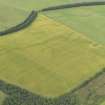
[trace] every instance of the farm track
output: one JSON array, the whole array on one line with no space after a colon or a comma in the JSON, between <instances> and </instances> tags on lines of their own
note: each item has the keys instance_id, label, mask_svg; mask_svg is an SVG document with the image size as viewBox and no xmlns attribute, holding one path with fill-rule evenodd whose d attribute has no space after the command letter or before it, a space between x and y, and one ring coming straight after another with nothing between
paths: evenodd
<instances>
[{"instance_id":1,"label":"farm track","mask_svg":"<svg viewBox=\"0 0 105 105\"><path fill-rule=\"evenodd\" d=\"M77 87L70 92L65 94L58 97L52 98L45 97L32 93L27 90L26 90L14 85L6 83L6 82L1 80L0 83L0 91L1 91L5 94L7 95L7 99L6 97L3 103L3 105L13 105L11 104L20 105L18 104L24 105L22 104L27 105L31 103L31 105L98 105L104 101L105 99L105 69L102 70L102 71L98 73L93 77L86 81L81 85Z\"/></svg>"}]
</instances>

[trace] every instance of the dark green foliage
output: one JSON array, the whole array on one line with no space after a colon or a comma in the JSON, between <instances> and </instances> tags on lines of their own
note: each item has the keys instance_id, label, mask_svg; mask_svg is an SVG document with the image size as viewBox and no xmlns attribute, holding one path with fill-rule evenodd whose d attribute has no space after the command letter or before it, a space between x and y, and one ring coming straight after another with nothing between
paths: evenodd
<instances>
[{"instance_id":1,"label":"dark green foliage","mask_svg":"<svg viewBox=\"0 0 105 105\"><path fill-rule=\"evenodd\" d=\"M3 105L54 105L52 99L48 99L44 97L42 97L36 94L34 94L26 90L14 85L6 83L7 82L1 81L0 82L0 89L3 93L7 95L7 98L4 100Z\"/></svg>"},{"instance_id":2,"label":"dark green foliage","mask_svg":"<svg viewBox=\"0 0 105 105\"><path fill-rule=\"evenodd\" d=\"M55 6L44 8L40 10L36 11L33 10L30 14L28 18L26 18L26 20L19 24L13 27L9 27L11 28L4 30L6 31L1 31L0 34L0 36L2 36L6 35L10 33L16 32L27 27L37 18L38 12L45 12L55 10L61 9L72 8L80 7L85 6L92 6L101 5L105 5L105 1L95 1L93 2L83 2L77 3L67 4Z\"/></svg>"},{"instance_id":3,"label":"dark green foliage","mask_svg":"<svg viewBox=\"0 0 105 105\"><path fill-rule=\"evenodd\" d=\"M55 98L50 98L41 96L37 94L32 93L28 91L25 89L23 89L17 86L10 84L7 83L1 80L0 83L0 91L1 91L5 94L7 95L6 99L4 100L3 105L99 105L105 98L105 92L100 93L100 90L105 90L104 84L105 76L104 77L105 73L105 69L104 69L99 73L98 73L93 77L76 88L72 91L70 92ZM104 81L100 84L96 82L98 82L100 81L98 80L100 80ZM100 86L101 84L101 88Z\"/></svg>"},{"instance_id":4,"label":"dark green foliage","mask_svg":"<svg viewBox=\"0 0 105 105\"><path fill-rule=\"evenodd\" d=\"M49 11L61 9L72 8L86 6L92 6L101 5L105 5L105 1L96 1L92 2L81 2L77 3L67 4L55 6L45 8L39 11L43 12L46 11L44 12Z\"/></svg>"},{"instance_id":5,"label":"dark green foliage","mask_svg":"<svg viewBox=\"0 0 105 105\"><path fill-rule=\"evenodd\" d=\"M10 33L16 32L27 27L35 20L37 16L37 12L36 11L32 11L28 17L29 18L25 18L27 19L25 20L21 23L13 27L11 27L8 29L4 31L0 32L0 36L2 36L6 35Z\"/></svg>"}]
</instances>

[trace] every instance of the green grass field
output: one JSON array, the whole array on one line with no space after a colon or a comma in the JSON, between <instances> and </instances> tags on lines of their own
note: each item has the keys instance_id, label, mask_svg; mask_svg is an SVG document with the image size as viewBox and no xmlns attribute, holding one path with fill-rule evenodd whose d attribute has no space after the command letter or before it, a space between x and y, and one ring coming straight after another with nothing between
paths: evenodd
<instances>
[{"instance_id":1,"label":"green grass field","mask_svg":"<svg viewBox=\"0 0 105 105\"><path fill-rule=\"evenodd\" d=\"M91 39L99 43L100 45L100 43L105 44L105 39L104 41L105 37L104 35L105 33L104 27L105 21L105 16L104 9L105 11L105 6L98 6L98 7L78 8L70 10L71 9L65 10L64 10L56 12L52 12L48 14L46 13L47 16L66 25L69 27L71 27L75 30L76 30L81 33L82 33L86 36L87 36Z\"/></svg>"},{"instance_id":2,"label":"green grass field","mask_svg":"<svg viewBox=\"0 0 105 105\"><path fill-rule=\"evenodd\" d=\"M58 11L55 12L55 11L43 14L46 15L50 18L54 19L54 20L64 24L68 26L68 27L72 27L73 29L78 31L78 32L82 33L100 44L100 43L105 44L105 39L104 41L105 36L102 34L105 34L104 26L105 22L105 17L104 19L105 14L104 12L105 6L99 6L95 7L87 7L83 8L69 9ZM24 0L23 1L19 0L17 1L11 0L7 0L7 2L0 0L1 4L7 4L5 5L14 8L14 11L18 11L13 15L17 17L13 17L15 18L18 17L17 22L20 20L19 19L24 19L30 10L36 9L40 9L46 7L54 5L63 4L72 2L87 1L88 0L61 0L60 1L56 0L50 1L52 0L38 0L40 1L30 0L32 1L27 0L26 4L25 2L24 4ZM20 12L19 10L23 11L24 12ZM6 10L3 9L5 12ZM93 0L93 1L97 1L95 0ZM19 9L15 10L17 8ZM24 15L21 14L24 13ZM19 16L21 17L19 18L18 16ZM17 23L15 22L14 22L15 24ZM88 1L92 1L90 0L89 0ZM2 11L2 9L0 10ZM26 15L25 13L26 11ZM12 3L13 2L15 3ZM40 3L41 2L43 3Z\"/></svg>"},{"instance_id":3,"label":"green grass field","mask_svg":"<svg viewBox=\"0 0 105 105\"><path fill-rule=\"evenodd\" d=\"M44 96L49 96L53 97L58 96L67 92L74 88L93 75L105 66L105 46L104 48L105 40L105 32L104 28L105 20L104 12L105 8L103 5L98 7L84 8L69 10L55 11L50 13L40 14L37 20L28 28L19 32L11 34L11 36L5 36L0 38L0 79L19 86L28 90L34 93L37 93ZM14 9L15 6L16 12L14 15L14 20L16 17L17 23L22 19L24 19L28 12L33 8L40 8L55 4L71 2L68 0L53 0L51 3L51 0L46 0L42 1L42 0L37 1L31 0L31 4L28 0L24 5L24 0L19 2L19 0L15 2L11 0L4 1L0 0L1 4L6 15L7 15L8 11L6 11L3 5L7 6L9 9L9 6ZM0 99L1 105L3 100L4 95L0 92ZM0 24L3 25L3 21L0 19ZM8 21L8 23L12 21Z\"/></svg>"}]
</instances>

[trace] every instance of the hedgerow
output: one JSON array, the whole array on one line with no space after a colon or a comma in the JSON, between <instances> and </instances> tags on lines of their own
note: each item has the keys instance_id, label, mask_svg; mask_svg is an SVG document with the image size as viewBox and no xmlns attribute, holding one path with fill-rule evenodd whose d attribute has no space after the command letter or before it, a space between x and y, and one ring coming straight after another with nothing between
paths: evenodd
<instances>
[{"instance_id":1,"label":"hedgerow","mask_svg":"<svg viewBox=\"0 0 105 105\"><path fill-rule=\"evenodd\" d=\"M6 99L4 100L3 105L81 105L82 103L82 97L79 95L82 93L79 93L81 89L82 89L87 86L88 86L89 82L90 84L92 80L93 81L104 73L105 73L105 69L102 70L102 71L98 73L93 77L91 78L87 81L86 81L81 85L77 87L71 91L67 93L65 93L65 94L58 97L52 98L44 97L37 94L32 93L25 89L23 89L17 86L10 84L6 83L6 82L1 80L0 83L0 91L1 91L5 94L7 95ZM93 102L94 103L90 104L89 105L95 104L93 105L97 105L96 102L97 104L99 99L99 103L103 98L104 100L105 96L103 96L100 98L94 91L94 94L92 90L91 94L87 94L86 97L86 101L85 99L86 102L85 105L88 105L87 102L92 100ZM93 96L90 95L93 94L94 96L93 100L92 98L91 100L87 99L87 97L93 97ZM92 86L91 88L93 88Z\"/></svg>"},{"instance_id":2,"label":"hedgerow","mask_svg":"<svg viewBox=\"0 0 105 105\"><path fill-rule=\"evenodd\" d=\"M16 32L27 27L35 20L37 16L37 12L36 11L32 11L29 16L28 16L26 20L25 20L19 24L15 26L0 32L0 36L8 35L10 33Z\"/></svg>"}]
</instances>

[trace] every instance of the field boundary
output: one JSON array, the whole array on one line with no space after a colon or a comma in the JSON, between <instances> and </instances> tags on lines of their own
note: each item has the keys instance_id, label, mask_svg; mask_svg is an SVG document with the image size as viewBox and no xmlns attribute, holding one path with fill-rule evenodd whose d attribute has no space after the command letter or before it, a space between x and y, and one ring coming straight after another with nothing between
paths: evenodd
<instances>
[{"instance_id":1,"label":"field boundary","mask_svg":"<svg viewBox=\"0 0 105 105\"><path fill-rule=\"evenodd\" d=\"M105 85L104 81L100 81L101 82L101 86L100 83L96 84L94 83L99 82L99 80L105 80L105 68L104 68L99 72L98 72L93 76L83 82L78 86L74 88L74 89L69 92L64 94L64 95L59 96L58 99L56 96L56 105L86 105L90 102L89 101L93 103L91 104L88 105L91 105L98 105L104 101L105 99L105 94L104 92L100 94L99 91L101 91L103 88L105 91L104 85ZM81 95L85 94L85 98ZM100 86L102 87L99 87ZM97 89L94 89L95 88ZM85 100L82 100L83 99Z\"/></svg>"},{"instance_id":2,"label":"field boundary","mask_svg":"<svg viewBox=\"0 0 105 105\"><path fill-rule=\"evenodd\" d=\"M102 71L98 72L93 76L83 82L78 86L69 92L71 93L71 94L77 91L77 90L82 88L88 84L92 81L99 77L100 76L104 73L105 73L105 67ZM66 94L65 93L65 95L66 95ZM62 94L62 96L63 96L63 95Z\"/></svg>"},{"instance_id":3,"label":"field boundary","mask_svg":"<svg viewBox=\"0 0 105 105\"><path fill-rule=\"evenodd\" d=\"M94 86L97 86L96 91L98 90L99 91L102 89L105 89L104 86L105 85L104 81L100 81L103 83L101 83L102 86L101 87L97 87L101 85L100 84L95 84L95 83L99 82L99 80L104 80L105 78L105 68L104 68L99 72L94 75L94 76L87 80L82 83L82 84L75 88L71 91L60 96L52 98L50 97L46 97L36 94L32 93L25 89L23 89L17 86L10 84L9 84L4 81L0 80L0 91L1 91L5 94L9 96L5 99L5 100L3 104L4 105L8 105L4 103L8 103L9 105L9 101L12 105L12 103L11 99L15 101L16 103L20 103L22 100L22 103L26 103L24 104L26 105L27 102L30 103L37 105L83 105L81 104L86 105L98 105L104 101L105 97L105 93L100 93L102 94L101 96L99 92L94 92L95 91L90 89L94 89ZM85 94L85 98L81 95L82 94L80 93ZM92 104L88 104L88 102L91 102L92 100ZM83 102L80 101L83 99ZM94 99L93 97L94 95ZM92 91L89 91L90 90Z\"/></svg>"},{"instance_id":4,"label":"field boundary","mask_svg":"<svg viewBox=\"0 0 105 105\"><path fill-rule=\"evenodd\" d=\"M60 5L58 5L50 7L44 8L38 11L40 12L44 12L51 11L64 9L71 8L76 8L81 7L94 6L101 5L105 5L105 1L96 1L92 2L81 2L68 4Z\"/></svg>"},{"instance_id":5,"label":"field boundary","mask_svg":"<svg viewBox=\"0 0 105 105\"><path fill-rule=\"evenodd\" d=\"M31 25L36 18L37 16L37 12L36 11L32 11L28 17L22 22L19 24L8 29L0 32L0 36L2 36L6 35L10 33L18 32L19 30L27 28L30 24Z\"/></svg>"},{"instance_id":6,"label":"field boundary","mask_svg":"<svg viewBox=\"0 0 105 105\"><path fill-rule=\"evenodd\" d=\"M19 30L24 29L30 25L31 25L31 24L37 17L38 13L42 12L46 12L50 11L59 10L70 8L74 8L81 7L90 6L105 5L105 1L99 1L101 2L95 1L97 2L83 2L73 3L60 5L48 7L38 10L37 11L33 10L30 14L26 19L27 20L25 20L19 24L10 28L0 32L0 36L2 36L6 35L10 33L18 32Z\"/></svg>"}]
</instances>

